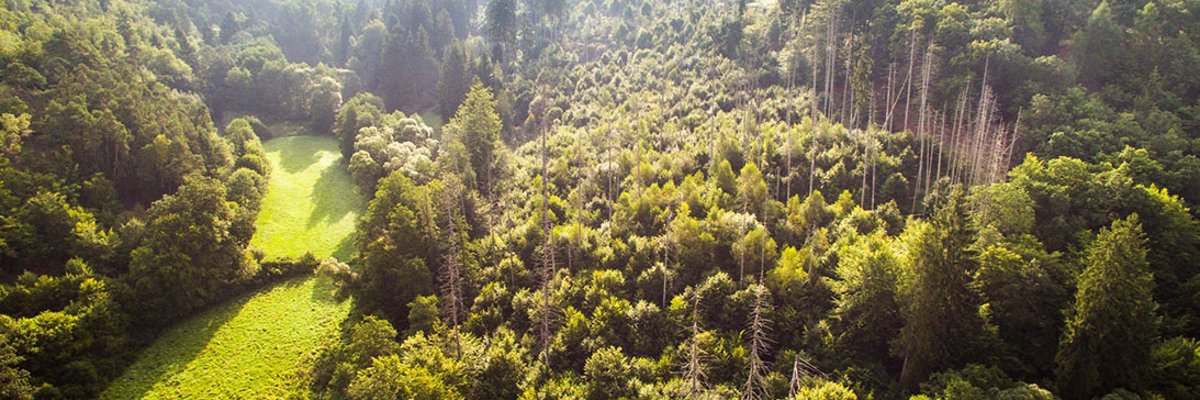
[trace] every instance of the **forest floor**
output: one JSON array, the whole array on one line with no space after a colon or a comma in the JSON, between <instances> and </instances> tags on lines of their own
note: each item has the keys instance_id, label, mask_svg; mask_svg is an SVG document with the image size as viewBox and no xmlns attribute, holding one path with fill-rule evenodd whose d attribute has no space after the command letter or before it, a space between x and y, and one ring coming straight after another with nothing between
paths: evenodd
<instances>
[{"instance_id":1,"label":"forest floor","mask_svg":"<svg viewBox=\"0 0 1200 400\"><path fill-rule=\"evenodd\" d=\"M337 337L340 323L349 315L350 303L334 301L330 284L322 279L301 276L233 299L174 326L141 354L136 362L101 395L101 399L264 398L289 398L306 397L308 383L305 374L322 342ZM334 256L344 260L352 253L354 226L366 203L354 190L352 180L341 165L341 157L336 140L327 137L293 136L274 139L264 143L273 173L251 244L264 250L268 258L298 256L310 251L319 258Z\"/></svg>"}]
</instances>

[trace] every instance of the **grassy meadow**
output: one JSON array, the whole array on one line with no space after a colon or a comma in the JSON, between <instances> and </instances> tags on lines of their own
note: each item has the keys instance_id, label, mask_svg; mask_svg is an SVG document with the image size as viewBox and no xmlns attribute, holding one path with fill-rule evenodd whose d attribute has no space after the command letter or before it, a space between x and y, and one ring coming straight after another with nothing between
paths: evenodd
<instances>
[{"instance_id":1,"label":"grassy meadow","mask_svg":"<svg viewBox=\"0 0 1200 400\"><path fill-rule=\"evenodd\" d=\"M307 136L288 136L269 140L263 144L272 167L272 175L262 208L257 220L257 233L251 241L251 246L263 249L269 257L295 257L310 251L319 258L334 256L344 260L352 254L355 224L365 206L365 200L357 194L351 177L340 164L342 158L336 140L329 137Z\"/></svg>"},{"instance_id":2,"label":"grassy meadow","mask_svg":"<svg viewBox=\"0 0 1200 400\"><path fill-rule=\"evenodd\" d=\"M320 342L337 336L339 324L349 315L350 303L334 301L329 283L313 277L300 277L231 300L181 323L170 329L140 355L138 360L101 394L102 399L154 399L247 398L260 399L304 397L309 387L302 373L310 366ZM310 251L318 257L336 256L344 259L352 253L354 225L366 202L355 193L351 178L341 166L337 142L329 137L291 136L272 139L264 144L273 171L252 245L264 250L268 258L298 256Z\"/></svg>"}]
</instances>

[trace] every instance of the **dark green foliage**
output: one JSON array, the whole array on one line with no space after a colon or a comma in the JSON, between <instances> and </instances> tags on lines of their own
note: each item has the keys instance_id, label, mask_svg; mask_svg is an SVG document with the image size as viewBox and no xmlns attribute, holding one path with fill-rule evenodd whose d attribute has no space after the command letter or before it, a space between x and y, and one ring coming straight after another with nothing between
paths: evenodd
<instances>
[{"instance_id":1,"label":"dark green foliage","mask_svg":"<svg viewBox=\"0 0 1200 400\"><path fill-rule=\"evenodd\" d=\"M461 103L465 100L472 81L472 75L469 69L471 64L463 45L456 40L450 43L444 54L441 76L438 84L439 108L440 114L445 117L454 116Z\"/></svg>"},{"instance_id":2,"label":"dark green foliage","mask_svg":"<svg viewBox=\"0 0 1200 400\"><path fill-rule=\"evenodd\" d=\"M16 352L11 343L7 332L0 334L0 396L10 399L17 400L29 400L33 399L33 390L29 382L29 372L21 369L18 364L23 360Z\"/></svg>"},{"instance_id":3,"label":"dark green foliage","mask_svg":"<svg viewBox=\"0 0 1200 400\"><path fill-rule=\"evenodd\" d=\"M394 28L382 56L383 64L380 71L381 75L379 89L388 110L399 110L409 113L418 113L436 104L436 92L439 69L429 42L429 35L424 27L419 27L412 30Z\"/></svg>"},{"instance_id":4,"label":"dark green foliage","mask_svg":"<svg viewBox=\"0 0 1200 400\"><path fill-rule=\"evenodd\" d=\"M258 265L246 254L243 245L249 241L248 237L234 237L232 230L238 207L226 200L226 190L221 182L210 178L192 177L183 185L178 193L166 196L153 204L148 213L145 232L140 246L133 250L130 268L132 286L141 300L135 303L136 310L148 326L154 327L188 314L220 298L225 287L251 276Z\"/></svg>"},{"instance_id":5,"label":"dark green foliage","mask_svg":"<svg viewBox=\"0 0 1200 400\"><path fill-rule=\"evenodd\" d=\"M1066 399L1086 399L1101 395L1117 388L1140 390L1147 386L1151 372L1151 345L1157 336L1157 306L1152 297L1154 282L1146 257L1145 240L1138 217L1134 215L1128 218L1115 221L1110 228L1103 229L1086 250L1085 268L1080 276L1074 305L1070 312L1057 359L1058 367L1056 371L1058 393Z\"/></svg>"},{"instance_id":6,"label":"dark green foliage","mask_svg":"<svg viewBox=\"0 0 1200 400\"><path fill-rule=\"evenodd\" d=\"M486 7L485 15L487 36L492 44L492 57L498 60L502 65L508 61L506 49L515 39L517 22L516 17L517 8L514 0L489 0Z\"/></svg>"},{"instance_id":7,"label":"dark green foliage","mask_svg":"<svg viewBox=\"0 0 1200 400\"><path fill-rule=\"evenodd\" d=\"M893 398L917 391L931 398L1052 398L1046 387L1066 398L1191 398L1196 391L1196 338L1200 333L1200 226L1194 205L1200 196L1199 28L1196 1L779 1L777 11L753 2L496 0L336 1L14 0L0 18L0 398L91 398L159 328L240 290L313 269L316 259L267 263L247 247L270 173L260 141L299 125L336 136L359 190L374 197L345 260L319 263L365 316L318 357L312 389L322 398L736 398L769 391L772 397ZM768 329L752 347L746 321L765 287L771 295Z\"/></svg>"},{"instance_id":8,"label":"dark green foliage","mask_svg":"<svg viewBox=\"0 0 1200 400\"><path fill-rule=\"evenodd\" d=\"M367 92L358 94L345 103L338 112L333 128L333 133L339 140L343 154L348 158L354 153L354 146L360 130L365 127L371 126L379 122L383 114L383 101L379 97Z\"/></svg>"},{"instance_id":9,"label":"dark green foliage","mask_svg":"<svg viewBox=\"0 0 1200 400\"><path fill-rule=\"evenodd\" d=\"M901 262L881 237L872 235L863 237L839 250L839 261L837 272L840 279L831 281L830 285L837 299L832 311L834 332L838 335L835 343L839 352L847 357L846 363L868 371L872 374L871 378L885 382L888 376L895 376L901 366L899 360L889 356L889 342L898 335L905 321L900 317L900 306L897 292L898 276Z\"/></svg>"},{"instance_id":10,"label":"dark green foliage","mask_svg":"<svg viewBox=\"0 0 1200 400\"><path fill-rule=\"evenodd\" d=\"M359 305L364 310L381 315L398 326L407 327L406 321L409 303L419 296L432 293L433 281L430 263L437 259L431 230L435 220L433 200L429 187L416 185L402 173L394 172L379 182L378 189L360 223L358 245L361 250L362 266L356 292Z\"/></svg>"},{"instance_id":11,"label":"dark green foliage","mask_svg":"<svg viewBox=\"0 0 1200 400\"><path fill-rule=\"evenodd\" d=\"M1153 390L1169 398L1194 398L1200 389L1200 344L1194 339L1174 337L1155 344L1152 350L1152 357L1154 369L1152 373Z\"/></svg>"},{"instance_id":12,"label":"dark green foliage","mask_svg":"<svg viewBox=\"0 0 1200 400\"><path fill-rule=\"evenodd\" d=\"M339 343L324 349L318 356L313 371L313 388L319 393L335 393L342 396L358 370L368 368L373 358L389 356L399 351L399 346L395 341L398 332L388 322L372 315L368 315L351 327L344 343Z\"/></svg>"},{"instance_id":13,"label":"dark green foliage","mask_svg":"<svg viewBox=\"0 0 1200 400\"><path fill-rule=\"evenodd\" d=\"M900 386L906 390L912 390L931 373L943 369L960 367L971 361L978 361L985 356L985 332L978 312L979 298L969 289L970 277L977 267L970 244L975 233L970 229L962 188L955 186L944 204L940 205L929 224L912 224L906 233L909 239L906 277L901 287L905 323L897 342L897 352L905 361L900 376Z\"/></svg>"}]
</instances>

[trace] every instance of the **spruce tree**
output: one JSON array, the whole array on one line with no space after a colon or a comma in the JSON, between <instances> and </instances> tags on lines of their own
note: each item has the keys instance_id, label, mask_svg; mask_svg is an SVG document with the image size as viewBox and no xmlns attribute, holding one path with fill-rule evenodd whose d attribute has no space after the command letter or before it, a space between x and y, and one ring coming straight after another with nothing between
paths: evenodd
<instances>
[{"instance_id":1,"label":"spruce tree","mask_svg":"<svg viewBox=\"0 0 1200 400\"><path fill-rule=\"evenodd\" d=\"M495 152L500 143L500 136L502 125L500 118L496 110L496 102L491 90L476 81L446 129L458 131L470 157L470 162L476 175L475 189L490 196L492 188L492 167L495 161Z\"/></svg>"},{"instance_id":2,"label":"spruce tree","mask_svg":"<svg viewBox=\"0 0 1200 400\"><path fill-rule=\"evenodd\" d=\"M970 245L975 235L970 229L961 186L956 185L943 205L939 207L929 224L914 224L909 239L907 280L902 285L906 323L898 341L898 353L904 360L900 378L901 390L911 391L931 373L950 368L960 367L979 358L984 331L982 318L978 314L979 301L968 286L975 267Z\"/></svg>"},{"instance_id":3,"label":"spruce tree","mask_svg":"<svg viewBox=\"0 0 1200 400\"><path fill-rule=\"evenodd\" d=\"M447 48L443 58L441 79L438 86L440 114L446 117L453 116L458 107L464 100L467 92L470 88L471 78L467 56L461 42L454 40Z\"/></svg>"},{"instance_id":4,"label":"spruce tree","mask_svg":"<svg viewBox=\"0 0 1200 400\"><path fill-rule=\"evenodd\" d=\"M1103 229L1086 250L1085 269L1079 278L1075 304L1068 318L1068 323L1059 347L1057 377L1058 393L1065 399L1087 399L1102 395L1118 388L1137 390L1144 387L1144 378L1150 366L1150 350L1157 333L1156 304L1152 297L1154 283L1146 257L1145 240L1138 218L1135 214L1123 220L1115 221L1110 228Z\"/></svg>"}]
</instances>

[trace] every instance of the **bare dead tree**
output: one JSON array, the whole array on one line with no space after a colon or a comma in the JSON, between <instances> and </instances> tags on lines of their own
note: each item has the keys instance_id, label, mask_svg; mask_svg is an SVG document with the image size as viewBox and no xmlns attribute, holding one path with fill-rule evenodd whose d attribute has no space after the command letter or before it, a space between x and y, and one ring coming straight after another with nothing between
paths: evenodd
<instances>
[{"instance_id":1,"label":"bare dead tree","mask_svg":"<svg viewBox=\"0 0 1200 400\"><path fill-rule=\"evenodd\" d=\"M937 123L938 129L938 150L936 172L935 176L937 180L940 180L942 176L943 151L946 143L945 132L946 123L945 118L945 110L940 114L941 120Z\"/></svg>"},{"instance_id":2,"label":"bare dead tree","mask_svg":"<svg viewBox=\"0 0 1200 400\"><path fill-rule=\"evenodd\" d=\"M689 388L688 398L695 399L700 397L707 386L704 362L707 355L704 349L700 346L699 339L702 329L699 320L699 307L703 297L701 291L697 290L694 293L692 314L691 316L692 322L689 331L690 339L687 351L686 363L684 367L684 376Z\"/></svg>"},{"instance_id":3,"label":"bare dead tree","mask_svg":"<svg viewBox=\"0 0 1200 400\"><path fill-rule=\"evenodd\" d=\"M544 128L541 132L541 215L544 240L539 275L542 294L542 307L539 324L540 356L544 367L548 367L550 360L549 354L551 330L551 322L553 318L551 292L550 288L555 274L554 247L554 241L548 205L549 201L547 160L548 156L547 139L548 133Z\"/></svg>"},{"instance_id":4,"label":"bare dead tree","mask_svg":"<svg viewBox=\"0 0 1200 400\"><path fill-rule=\"evenodd\" d=\"M848 33L845 40L844 69L841 100L841 123L848 125L852 125L849 115L849 110L852 103L853 95L850 84L851 78L851 69L853 65L854 55L854 35ZM853 26L853 20L850 20L849 25Z\"/></svg>"},{"instance_id":5,"label":"bare dead tree","mask_svg":"<svg viewBox=\"0 0 1200 400\"><path fill-rule=\"evenodd\" d=\"M815 162L819 149L818 133L817 130L819 124L815 119L812 122L810 138L811 144L811 148L809 154L809 159L810 163L808 189L807 194L811 195L814 186L815 174Z\"/></svg>"},{"instance_id":6,"label":"bare dead tree","mask_svg":"<svg viewBox=\"0 0 1200 400\"><path fill-rule=\"evenodd\" d=\"M794 355L792 374L789 385L789 398L796 398L804 379L810 376L816 376L827 379L828 375L821 371L814 365L799 354Z\"/></svg>"},{"instance_id":7,"label":"bare dead tree","mask_svg":"<svg viewBox=\"0 0 1200 400\"><path fill-rule=\"evenodd\" d=\"M903 129L907 130L908 128L912 89L912 85L911 85L915 62L915 51L916 29L915 25L910 28L910 43L909 45L910 53L908 69L905 85L906 89L904 117Z\"/></svg>"},{"instance_id":8,"label":"bare dead tree","mask_svg":"<svg viewBox=\"0 0 1200 400\"><path fill-rule=\"evenodd\" d=\"M918 200L922 193L922 183L925 183L927 192L928 180L926 177L926 167L927 157L926 144L930 142L926 134L926 127L928 108L929 86L932 75L933 42L931 38L926 48L922 61L920 95L918 116L917 137L920 146L919 150L917 179L914 190L911 210L915 213L917 209Z\"/></svg>"},{"instance_id":9,"label":"bare dead tree","mask_svg":"<svg viewBox=\"0 0 1200 400\"><path fill-rule=\"evenodd\" d=\"M833 115L832 109L833 105L832 93L834 86L834 70L836 63L837 54L834 48L836 41L837 34L838 14L833 6L826 10L830 13L826 27L825 60L825 71L826 75L825 79L824 100L823 114L827 116Z\"/></svg>"},{"instance_id":10,"label":"bare dead tree","mask_svg":"<svg viewBox=\"0 0 1200 400\"><path fill-rule=\"evenodd\" d=\"M750 287L756 292L748 326L748 331L750 336L747 344L750 351L747 368L747 379L743 392L743 399L752 400L771 397L765 381L765 376L767 369L763 357L769 349L769 341L768 334L770 321L766 318L764 314L769 306L769 293L765 286L756 284Z\"/></svg>"},{"instance_id":11,"label":"bare dead tree","mask_svg":"<svg viewBox=\"0 0 1200 400\"><path fill-rule=\"evenodd\" d=\"M456 357L461 357L461 344L458 332L460 318L464 309L461 290L462 285L461 272L461 264L459 258L460 247L459 242L461 234L458 221L454 218L455 210L462 209L462 200L463 190L461 181L455 174L450 174L447 179L445 189L439 203L441 213L444 217L444 240L446 240L446 249L443 259L441 278L441 292L445 298L443 311L445 322L451 329L455 346Z\"/></svg>"}]
</instances>

